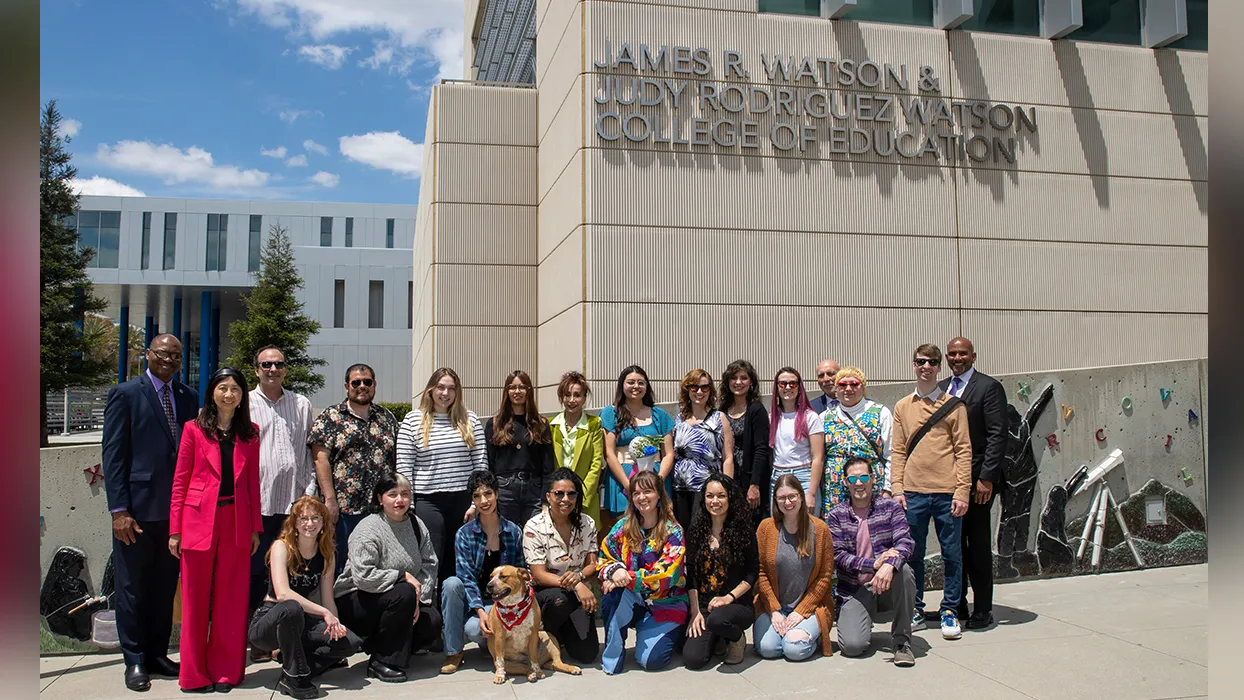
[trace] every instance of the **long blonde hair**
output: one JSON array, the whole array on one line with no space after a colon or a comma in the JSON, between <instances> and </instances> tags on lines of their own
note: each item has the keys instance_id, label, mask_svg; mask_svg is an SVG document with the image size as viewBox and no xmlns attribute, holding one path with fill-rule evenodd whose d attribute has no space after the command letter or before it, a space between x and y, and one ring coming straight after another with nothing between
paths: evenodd
<instances>
[{"instance_id":1,"label":"long blonde hair","mask_svg":"<svg viewBox=\"0 0 1244 700\"><path fill-rule=\"evenodd\" d=\"M627 520L623 533L624 537L632 551L642 551L644 540L642 517L635 508L633 499L637 488L642 485L655 491L658 497L658 505L657 510L658 522L652 536L654 540L663 541L669 536L669 524L675 522L671 501L659 476L654 472L645 470L638 473L630 480L627 505L625 513Z\"/></svg>"},{"instance_id":2,"label":"long blonde hair","mask_svg":"<svg viewBox=\"0 0 1244 700\"><path fill-rule=\"evenodd\" d=\"M322 522L322 527L317 539L317 549L324 559L324 572L333 571L335 550L334 535L335 528L331 525L329 511L323 502L312 496L302 496L292 504L290 511L284 522L278 539L283 542L287 550L286 563L287 576L295 576L301 574L305 562L300 552L298 541L297 522L301 514L318 515ZM265 555L265 563L271 567L271 547Z\"/></svg>"},{"instance_id":3,"label":"long blonde hair","mask_svg":"<svg viewBox=\"0 0 1244 700\"><path fill-rule=\"evenodd\" d=\"M455 386L455 398L449 409L449 418L469 449L474 448L474 437L467 412L462 399L462 384L458 375L452 368L442 367L434 371L427 383L420 397L419 408L421 412L421 425L422 445L425 449L429 445L434 411L434 405L432 397L432 390L444 376L449 376L453 379Z\"/></svg>"}]
</instances>

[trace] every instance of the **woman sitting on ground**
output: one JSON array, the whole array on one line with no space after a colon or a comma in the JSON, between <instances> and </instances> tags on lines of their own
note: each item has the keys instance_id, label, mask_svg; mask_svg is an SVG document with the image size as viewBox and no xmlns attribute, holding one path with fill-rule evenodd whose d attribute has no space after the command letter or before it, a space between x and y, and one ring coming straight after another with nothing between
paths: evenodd
<instances>
[{"instance_id":1,"label":"woman sitting on ground","mask_svg":"<svg viewBox=\"0 0 1244 700\"><path fill-rule=\"evenodd\" d=\"M403 682L407 679L405 671L412 649L424 648L438 637L441 626L440 615L432 605L438 565L432 537L423 522L412 513L411 483L402 475L386 473L374 488L372 507L380 511L364 517L350 534L348 545L348 560L334 591L342 622L366 640L364 647L370 654L366 674L383 682Z\"/></svg>"},{"instance_id":2,"label":"woman sitting on ground","mask_svg":"<svg viewBox=\"0 0 1244 700\"><path fill-rule=\"evenodd\" d=\"M248 635L252 648L269 653L279 648L282 671L276 690L293 698L305 699L318 697L318 689L310 680L354 653L362 642L340 622L333 595L334 577L334 530L326 525L330 520L327 507L315 497L303 496L293 504L279 535L266 554L270 577L267 593L251 620Z\"/></svg>"},{"instance_id":3,"label":"woman sitting on ground","mask_svg":"<svg viewBox=\"0 0 1244 700\"><path fill-rule=\"evenodd\" d=\"M686 622L688 603L683 571L684 549L683 531L673 517L672 506L661 477L654 471L640 471L632 476L628 485L629 501L624 515L614 526L601 545L602 616L606 634L602 665L606 674L613 675L623 670L626 630L632 626L636 631L635 659L644 669L657 670L667 665Z\"/></svg>"},{"instance_id":4,"label":"woman sitting on ground","mask_svg":"<svg viewBox=\"0 0 1244 700\"><path fill-rule=\"evenodd\" d=\"M539 514L529 520L524 528L523 549L532 574L544 629L564 646L570 657L582 664L594 663L599 650L599 639L595 627L596 597L587 582L597 574L597 542L594 521L582 512L583 484L576 473L562 466L553 473L545 496L546 504Z\"/></svg>"},{"instance_id":5,"label":"woman sitting on ground","mask_svg":"<svg viewBox=\"0 0 1244 700\"><path fill-rule=\"evenodd\" d=\"M762 522L757 531L760 566L755 604L757 617L753 631L753 644L759 655L765 658L785 657L794 662L814 655L818 639L825 656L832 654L830 634L833 618L832 576L834 565L832 537L825 521L810 516L801 482L794 474L783 474L776 481L772 505L773 517Z\"/></svg>"},{"instance_id":6,"label":"woman sitting on ground","mask_svg":"<svg viewBox=\"0 0 1244 700\"><path fill-rule=\"evenodd\" d=\"M709 662L716 643L720 640L726 643L725 664L737 664L743 660L746 643L745 632L755 619L753 604L753 588L757 579L759 566L756 536L751 524L751 509L732 478L716 472L705 479L701 499L687 537L686 566L691 615L682 657L688 669L699 670Z\"/></svg>"}]
</instances>

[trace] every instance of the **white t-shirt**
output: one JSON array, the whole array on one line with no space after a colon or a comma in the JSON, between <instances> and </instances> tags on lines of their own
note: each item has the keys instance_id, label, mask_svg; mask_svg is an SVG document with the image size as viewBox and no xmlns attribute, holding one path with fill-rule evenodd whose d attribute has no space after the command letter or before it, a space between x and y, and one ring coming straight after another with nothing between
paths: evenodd
<instances>
[{"instance_id":1,"label":"white t-shirt","mask_svg":"<svg viewBox=\"0 0 1244 700\"><path fill-rule=\"evenodd\" d=\"M795 438L796 412L782 413L774 441L773 464L774 468L791 468L811 463L810 439L796 442ZM804 414L809 436L819 433L823 441L824 425L820 417L813 409Z\"/></svg>"}]
</instances>

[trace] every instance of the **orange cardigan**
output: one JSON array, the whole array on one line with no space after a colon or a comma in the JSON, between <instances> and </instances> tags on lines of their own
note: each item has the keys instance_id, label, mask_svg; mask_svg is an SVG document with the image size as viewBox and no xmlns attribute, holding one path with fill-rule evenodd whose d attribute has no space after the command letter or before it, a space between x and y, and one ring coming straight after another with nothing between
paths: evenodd
<instances>
[{"instance_id":1,"label":"orange cardigan","mask_svg":"<svg viewBox=\"0 0 1244 700\"><path fill-rule=\"evenodd\" d=\"M827 524L819 518L810 518L815 535L814 566L803 597L794 608L805 620L815 615L820 628L823 655L832 656L832 642L830 634L833 622L834 604L831 585L834 563L832 536ZM759 552L760 567L754 605L757 617L777 611L781 607L776 593L777 585L776 557L779 540L779 531L773 517L763 519L756 532Z\"/></svg>"}]
</instances>

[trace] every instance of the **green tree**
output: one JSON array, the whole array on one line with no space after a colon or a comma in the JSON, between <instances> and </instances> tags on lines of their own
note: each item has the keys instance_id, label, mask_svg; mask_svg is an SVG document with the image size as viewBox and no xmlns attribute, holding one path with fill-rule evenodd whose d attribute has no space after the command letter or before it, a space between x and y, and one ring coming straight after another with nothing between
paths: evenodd
<instances>
[{"instance_id":1,"label":"green tree","mask_svg":"<svg viewBox=\"0 0 1244 700\"><path fill-rule=\"evenodd\" d=\"M303 313L303 304L296 298L296 292L305 286L295 267L292 245L286 229L278 225L273 225L261 256L261 264L254 287L241 298L245 311L242 318L230 324L228 331L234 350L228 361L231 366L242 368L253 388L258 382L253 373L245 370L254 366L254 357L258 349L267 345L276 345L285 353L287 365L286 388L302 394L309 394L323 387L325 380L314 368L328 364L325 360L308 356L307 351L308 340L319 331L321 324Z\"/></svg>"},{"instance_id":2,"label":"green tree","mask_svg":"<svg viewBox=\"0 0 1244 700\"><path fill-rule=\"evenodd\" d=\"M69 183L77 172L66 149L69 138L60 134L61 118L54 99L45 105L41 115L40 150L40 201L41 267L40 312L41 321L40 366L40 445L47 446L47 393L73 387L93 387L109 382L109 373L116 367L90 353L90 340L83 332L84 314L104 311L108 307L104 300L94 295L93 285L85 270L96 251L89 249L79 249L76 227L67 223L77 212L78 198Z\"/></svg>"},{"instance_id":3,"label":"green tree","mask_svg":"<svg viewBox=\"0 0 1244 700\"><path fill-rule=\"evenodd\" d=\"M95 314L86 314L83 332L90 347L89 355L92 359L103 363L110 367L116 367L118 359L118 345L119 325L106 316ZM143 329L131 325L128 330L129 340L127 358L128 371L127 376L137 376L142 370L142 363L144 358L145 340Z\"/></svg>"}]
</instances>

